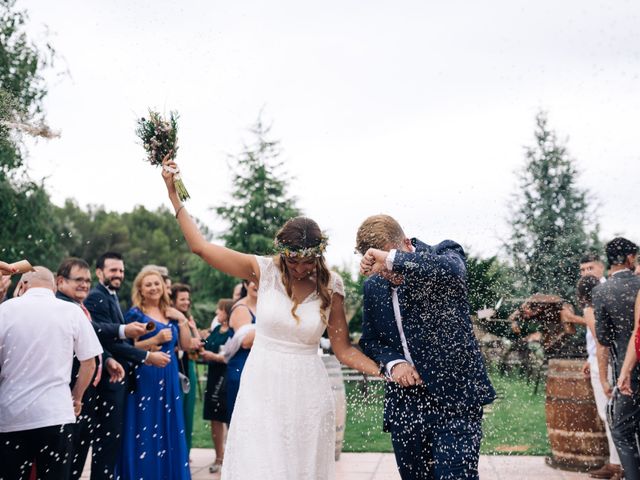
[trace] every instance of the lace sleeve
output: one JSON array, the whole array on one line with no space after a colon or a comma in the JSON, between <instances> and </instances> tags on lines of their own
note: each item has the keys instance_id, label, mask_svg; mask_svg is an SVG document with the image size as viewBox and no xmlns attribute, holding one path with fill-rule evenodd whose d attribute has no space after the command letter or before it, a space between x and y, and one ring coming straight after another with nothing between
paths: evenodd
<instances>
[{"instance_id":1,"label":"lace sleeve","mask_svg":"<svg viewBox=\"0 0 640 480\"><path fill-rule=\"evenodd\" d=\"M256 254L256 259L260 270L260 274L259 291L261 291L274 288L274 281L276 277L275 272L277 270L272 257L257 256Z\"/></svg>"},{"instance_id":2,"label":"lace sleeve","mask_svg":"<svg viewBox=\"0 0 640 480\"><path fill-rule=\"evenodd\" d=\"M331 279L330 286L332 293L336 293L345 298L344 284L342 279L338 273L331 271Z\"/></svg>"}]
</instances>

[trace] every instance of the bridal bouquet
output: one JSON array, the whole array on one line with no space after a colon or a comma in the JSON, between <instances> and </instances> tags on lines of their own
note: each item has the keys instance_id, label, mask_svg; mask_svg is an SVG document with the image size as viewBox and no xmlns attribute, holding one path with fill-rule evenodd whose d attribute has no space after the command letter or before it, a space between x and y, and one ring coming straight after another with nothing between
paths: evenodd
<instances>
[{"instance_id":1,"label":"bridal bouquet","mask_svg":"<svg viewBox=\"0 0 640 480\"><path fill-rule=\"evenodd\" d=\"M137 123L136 134L142 141L142 144L147 154L147 159L153 166L162 166L163 160L168 154L170 159L174 159L177 151L177 114L171 111L168 119L163 118L159 113L149 110L149 114L148 118L140 118ZM190 198L178 171L164 165L164 169L174 174L174 182L178 196L182 202Z\"/></svg>"}]
</instances>

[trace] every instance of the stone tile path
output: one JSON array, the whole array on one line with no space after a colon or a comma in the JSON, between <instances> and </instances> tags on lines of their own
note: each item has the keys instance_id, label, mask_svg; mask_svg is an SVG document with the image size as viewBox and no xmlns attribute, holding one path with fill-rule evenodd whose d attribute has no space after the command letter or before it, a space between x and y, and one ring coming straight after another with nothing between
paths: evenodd
<instances>
[{"instance_id":1,"label":"stone tile path","mask_svg":"<svg viewBox=\"0 0 640 480\"><path fill-rule=\"evenodd\" d=\"M553 469L545 465L544 457L520 456L481 456L480 463L480 480L569 480L588 479L589 475L582 473L565 472ZM394 455L386 453L343 453L336 467L336 480L401 480L396 469ZM191 468L193 480L219 480L220 474L210 474L208 468L214 457L213 449L192 449L191 454L192 461ZM81 479L89 479L89 468L88 464Z\"/></svg>"}]
</instances>

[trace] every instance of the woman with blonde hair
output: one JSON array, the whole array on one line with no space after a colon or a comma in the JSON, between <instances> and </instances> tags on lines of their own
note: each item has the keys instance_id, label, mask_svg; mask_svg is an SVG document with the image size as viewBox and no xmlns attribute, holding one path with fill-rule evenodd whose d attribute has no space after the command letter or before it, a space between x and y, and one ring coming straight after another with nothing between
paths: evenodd
<instances>
[{"instance_id":1,"label":"woman with blonde hair","mask_svg":"<svg viewBox=\"0 0 640 480\"><path fill-rule=\"evenodd\" d=\"M181 386L176 361L171 361L166 367L162 368L144 364L135 368L135 389L129 393L126 400L122 446L117 468L118 477L124 480L151 479L184 480L190 479L190 472L183 411ZM135 342L135 347L151 351L160 350L172 356L176 345L183 350L189 350L191 336L186 317L171 305L165 282L160 272L151 269L140 272L135 278L132 290L132 308L124 315L127 323L135 321L147 324L149 332Z\"/></svg>"},{"instance_id":2,"label":"woman with blonde hair","mask_svg":"<svg viewBox=\"0 0 640 480\"><path fill-rule=\"evenodd\" d=\"M255 336L240 382L240 387L228 435L222 475L222 480L246 480L258 478L284 480L323 480L335 478L335 402L328 376L318 352L319 341L326 328L337 360L368 375L379 376L379 366L350 344L344 306L344 287L339 275L328 270L324 257L327 240L316 223L309 218L297 217L288 221L277 234L274 243L275 254L272 258L244 254L206 241L178 198L173 182L173 171L178 171L175 162L164 160L163 177L180 226L190 248L214 268L235 277L254 282L258 289Z\"/></svg>"}]
</instances>

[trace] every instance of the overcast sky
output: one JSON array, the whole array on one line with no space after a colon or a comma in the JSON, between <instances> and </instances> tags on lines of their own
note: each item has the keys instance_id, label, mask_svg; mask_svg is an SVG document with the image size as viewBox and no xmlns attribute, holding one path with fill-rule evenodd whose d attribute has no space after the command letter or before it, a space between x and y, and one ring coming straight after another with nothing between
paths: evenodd
<instances>
[{"instance_id":1,"label":"overcast sky","mask_svg":"<svg viewBox=\"0 0 640 480\"><path fill-rule=\"evenodd\" d=\"M523 146L533 143L534 117L541 108L549 112L550 125L567 143L581 173L580 185L590 190L596 199L603 238L619 233L640 242L638 163L640 152L640 3L633 1L507 1L461 2L350 0L315 2L118 0L20 0L17 6L29 10L32 36L49 39L59 54L56 71L49 74L49 94L45 102L49 124L62 132L61 138L31 145L30 174L43 179L57 204L72 196L81 204L103 204L108 209L127 211L139 203L151 209L167 202L159 172L142 161L143 151L134 134L135 122L149 107L180 112L179 156L184 179L192 197L187 208L218 231L223 227L209 208L228 200L231 186L227 155L237 153L262 107L275 137L281 139L293 193L306 214L317 220L330 237L329 261L334 264L354 263L353 249L356 227L367 215L383 212L396 216L407 232L431 244L451 237L480 255L496 254L509 232L506 220L511 195L517 192L516 173L524 163Z\"/></svg>"}]
</instances>

